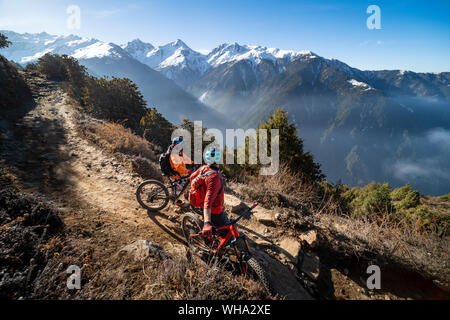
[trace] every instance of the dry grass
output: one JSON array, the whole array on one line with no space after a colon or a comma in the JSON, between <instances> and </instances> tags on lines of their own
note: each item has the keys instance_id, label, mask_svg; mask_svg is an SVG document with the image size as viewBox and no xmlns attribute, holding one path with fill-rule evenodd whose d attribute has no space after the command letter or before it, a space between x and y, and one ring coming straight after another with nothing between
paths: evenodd
<instances>
[{"instance_id":1,"label":"dry grass","mask_svg":"<svg viewBox=\"0 0 450 320\"><path fill-rule=\"evenodd\" d=\"M112 257L113 262L104 266L102 271L94 276L83 288L85 295L79 298L108 299L183 300L208 300L243 299L247 300L271 298L258 283L252 280L237 276L233 276L230 272L224 270L217 264L208 265L196 257L188 258L184 253L180 252L162 260L155 257L150 257L139 263L128 255L116 255Z\"/></svg>"},{"instance_id":2,"label":"dry grass","mask_svg":"<svg viewBox=\"0 0 450 320\"><path fill-rule=\"evenodd\" d=\"M260 176L250 181L245 185L241 185L235 190L241 196L245 198L255 200L268 208L279 207L294 209L298 211L302 214L308 214L312 212L339 212L339 204L334 199L333 195L321 189L316 185L306 182L301 179L299 174L292 172L287 165L282 165L279 170L275 175L265 176Z\"/></svg>"},{"instance_id":3,"label":"dry grass","mask_svg":"<svg viewBox=\"0 0 450 320\"><path fill-rule=\"evenodd\" d=\"M130 162L130 170L135 173L136 173L144 179L154 179L158 180L163 181L163 177L160 170L159 166L152 162L146 158L142 157L133 157Z\"/></svg>"},{"instance_id":4,"label":"dry grass","mask_svg":"<svg viewBox=\"0 0 450 320\"><path fill-rule=\"evenodd\" d=\"M85 126L82 131L85 137L101 147L112 152L118 152L135 156L140 156L156 161L157 159L154 148L147 140L132 133L130 129L126 128L122 125L117 123L92 123Z\"/></svg>"},{"instance_id":5,"label":"dry grass","mask_svg":"<svg viewBox=\"0 0 450 320\"><path fill-rule=\"evenodd\" d=\"M197 259L189 260L182 255L178 255L173 258L164 260L159 265L153 265L144 271L151 283L146 288L150 299L183 299L194 300L255 299L264 299L268 297L260 285L252 280L237 276L233 276L216 263L208 265Z\"/></svg>"},{"instance_id":6,"label":"dry grass","mask_svg":"<svg viewBox=\"0 0 450 320\"><path fill-rule=\"evenodd\" d=\"M320 188L304 182L294 173L290 171L285 167L281 167L278 173L272 176L261 176L245 185L235 183L231 185L232 190L238 195L246 199L255 200L270 209L275 209L281 214L277 222L280 227L289 229L295 232L308 228L317 229L321 235L323 246L328 247L330 251L338 252L341 257L357 256L361 259L372 259L415 272L427 278L440 279L446 281L450 281L450 269L449 238L443 238L432 232L424 232L420 225L410 226L400 222L395 223L385 214L367 214L356 219L343 214L343 206L333 188L324 183Z\"/></svg>"}]
</instances>

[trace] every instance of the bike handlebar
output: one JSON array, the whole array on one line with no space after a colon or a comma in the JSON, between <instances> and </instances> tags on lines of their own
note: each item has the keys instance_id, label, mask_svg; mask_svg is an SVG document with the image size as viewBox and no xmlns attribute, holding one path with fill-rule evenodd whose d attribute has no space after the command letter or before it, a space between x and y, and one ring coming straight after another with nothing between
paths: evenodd
<instances>
[{"instance_id":1,"label":"bike handlebar","mask_svg":"<svg viewBox=\"0 0 450 320\"><path fill-rule=\"evenodd\" d=\"M243 212L240 216L235 219L231 221L231 224L235 224L241 219L248 214L249 214L249 218L250 217L252 213L253 215L252 211L255 207L259 205L259 203L255 203L255 204Z\"/></svg>"}]
</instances>

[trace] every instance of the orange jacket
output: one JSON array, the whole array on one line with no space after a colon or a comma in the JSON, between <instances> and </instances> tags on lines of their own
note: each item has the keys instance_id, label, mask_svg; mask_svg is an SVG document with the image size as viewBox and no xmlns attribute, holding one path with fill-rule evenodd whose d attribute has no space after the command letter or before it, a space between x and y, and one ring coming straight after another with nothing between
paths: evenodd
<instances>
[{"instance_id":1,"label":"orange jacket","mask_svg":"<svg viewBox=\"0 0 450 320\"><path fill-rule=\"evenodd\" d=\"M188 175L191 172L186 168L186 164L193 164L192 160L182 152L178 153L172 152L170 156L170 164L174 171L179 172L177 173L181 176L176 175L169 177L172 179L176 179L182 176Z\"/></svg>"},{"instance_id":2,"label":"orange jacket","mask_svg":"<svg viewBox=\"0 0 450 320\"><path fill-rule=\"evenodd\" d=\"M206 188L205 200L204 201L204 208L211 208L211 214L219 214L223 212L224 195L223 180L219 172L215 172L204 176ZM216 170L204 165L192 174L190 178L191 183L198 177L208 172Z\"/></svg>"}]
</instances>

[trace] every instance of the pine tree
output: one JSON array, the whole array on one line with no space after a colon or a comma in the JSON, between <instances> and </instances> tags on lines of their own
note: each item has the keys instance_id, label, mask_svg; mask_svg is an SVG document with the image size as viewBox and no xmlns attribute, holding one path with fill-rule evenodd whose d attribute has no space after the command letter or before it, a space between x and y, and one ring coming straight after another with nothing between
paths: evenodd
<instances>
[{"instance_id":1,"label":"pine tree","mask_svg":"<svg viewBox=\"0 0 450 320\"><path fill-rule=\"evenodd\" d=\"M158 145L165 149L170 143L171 134L175 127L154 108L150 108L152 109L147 110L145 114L140 121L140 126L143 132L143 135L145 139Z\"/></svg>"},{"instance_id":2,"label":"pine tree","mask_svg":"<svg viewBox=\"0 0 450 320\"><path fill-rule=\"evenodd\" d=\"M269 116L267 120L260 123L257 136L259 137L259 130L266 129L268 133L268 149L270 152L270 145L271 141L270 132L271 129L279 129L280 138L279 141L279 147L280 163L286 163L294 172L298 172L304 178L312 182L323 180L324 176L320 169L320 164L315 162L311 153L304 151L303 140L298 135L298 130L293 123L289 123L288 118L288 113L284 110L280 109L276 109L273 114Z\"/></svg>"},{"instance_id":3,"label":"pine tree","mask_svg":"<svg viewBox=\"0 0 450 320\"><path fill-rule=\"evenodd\" d=\"M8 46L12 43L6 39L8 39L5 35L0 33L0 49L3 48L9 47Z\"/></svg>"}]
</instances>

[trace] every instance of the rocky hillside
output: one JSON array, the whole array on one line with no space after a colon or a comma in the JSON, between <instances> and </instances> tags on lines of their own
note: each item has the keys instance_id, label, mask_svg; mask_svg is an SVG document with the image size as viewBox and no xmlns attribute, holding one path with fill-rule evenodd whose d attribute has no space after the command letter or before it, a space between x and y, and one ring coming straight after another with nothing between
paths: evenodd
<instances>
[{"instance_id":1,"label":"rocky hillside","mask_svg":"<svg viewBox=\"0 0 450 320\"><path fill-rule=\"evenodd\" d=\"M148 213L137 204L135 197L136 186L146 178L162 179L156 168L155 148L149 143L117 124L112 124L89 116L65 91L63 83L51 82L33 74L17 72L25 81L33 95L34 106L20 119L5 119L10 131L1 137L0 154L1 187L0 198L0 293L6 298L111 299L259 299L267 297L259 285L250 280L243 280L191 256L185 246L180 223L180 215L172 204L158 214ZM255 200L261 203L252 219L241 223L238 228L248 236L257 258L269 273L279 299L413 299L448 298L448 251L442 248L449 244L446 239L429 244L408 242L371 225L328 214L309 206L309 201L264 189L264 185L252 186L227 183L225 204L230 216L234 216ZM383 270L382 290L368 290L365 284L367 265L378 263ZM66 287L67 268L72 265L80 266L82 275L81 290L71 290ZM127 148L116 148L119 141L126 141ZM424 252L431 254L431 259L423 259ZM140 152L128 152L133 145ZM28 239L24 242L11 241L20 238ZM404 282L405 275L410 281Z\"/></svg>"}]
</instances>

